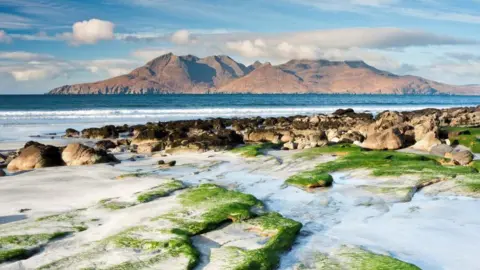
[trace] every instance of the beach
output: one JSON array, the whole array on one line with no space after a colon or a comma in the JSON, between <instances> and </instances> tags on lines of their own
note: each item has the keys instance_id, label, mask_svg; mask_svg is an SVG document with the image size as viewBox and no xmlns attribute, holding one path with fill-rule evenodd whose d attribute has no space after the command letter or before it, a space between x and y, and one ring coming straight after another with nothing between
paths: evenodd
<instances>
[{"instance_id":1,"label":"beach","mask_svg":"<svg viewBox=\"0 0 480 270\"><path fill-rule=\"evenodd\" d=\"M54 151L60 151L64 165L12 171L5 167L8 176L0 177L0 235L1 251L26 249L26 253L0 263L0 269L120 269L237 269L248 266L252 269L321 269L328 266L362 270L361 265L382 265L391 269L477 269L476 248L480 239L480 218L474 214L480 206L480 194L467 183L477 183L476 160L460 165L461 160L431 155L435 146L444 146L458 134L435 131L435 138L425 139L438 127L450 129L446 123L456 123L475 135L477 108L463 108L397 113L393 112L381 113L375 116L351 110L337 110L334 114L284 117L225 119L166 122L103 128L89 126L68 138L64 132L26 130L25 139L0 141L0 153L7 155L22 148L27 140L38 141L41 145L31 144L27 147L45 149L43 145L52 145ZM89 153L88 159L72 154L71 160L66 154L75 143L86 146L81 150ZM41 240L7 242L6 236L43 235ZM373 152L362 150L375 135L384 138ZM382 149L395 144L400 136L403 144L389 151ZM404 132L397 138L387 132L392 128ZM315 179L326 171L331 178ZM468 149L460 144L451 149ZM404 137L413 133L411 143ZM372 162L355 165L359 160ZM112 141L116 144L110 147L105 141ZM16 166L27 166L25 161ZM417 126L426 128L420 132Z\"/></svg>"}]
</instances>

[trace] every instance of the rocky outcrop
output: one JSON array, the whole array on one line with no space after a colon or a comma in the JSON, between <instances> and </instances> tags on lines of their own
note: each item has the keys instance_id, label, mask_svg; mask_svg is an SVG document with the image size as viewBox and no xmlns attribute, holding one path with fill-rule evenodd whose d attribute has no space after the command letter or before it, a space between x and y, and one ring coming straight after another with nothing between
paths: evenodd
<instances>
[{"instance_id":1,"label":"rocky outcrop","mask_svg":"<svg viewBox=\"0 0 480 270\"><path fill-rule=\"evenodd\" d=\"M104 151L98 151L94 149L84 145L76 143L77 144L70 144L63 150L62 154L62 158L66 165L71 166L90 165L102 163L113 162L119 161L112 155L108 154Z\"/></svg>"},{"instance_id":2,"label":"rocky outcrop","mask_svg":"<svg viewBox=\"0 0 480 270\"><path fill-rule=\"evenodd\" d=\"M360 145L364 148L374 150L394 150L399 149L403 147L405 143L404 138L401 132L398 128L390 128L380 131L373 131L367 135L366 140Z\"/></svg>"},{"instance_id":3,"label":"rocky outcrop","mask_svg":"<svg viewBox=\"0 0 480 270\"><path fill-rule=\"evenodd\" d=\"M82 130L82 136L83 138L94 139L99 139L118 138L119 133L118 132L115 126L111 125L110 125L99 128L90 128Z\"/></svg>"},{"instance_id":4,"label":"rocky outcrop","mask_svg":"<svg viewBox=\"0 0 480 270\"><path fill-rule=\"evenodd\" d=\"M20 150L20 154L8 164L7 169L10 171L18 171L35 169L48 167L59 166L64 165L61 155L61 149L57 147L42 144L34 142L28 142L23 149Z\"/></svg>"},{"instance_id":5,"label":"rocky outcrop","mask_svg":"<svg viewBox=\"0 0 480 270\"><path fill-rule=\"evenodd\" d=\"M435 132L431 131L426 134L427 135L422 136L420 140L415 143L416 144L411 147L414 149L425 151L429 152L434 147L438 145L441 145L442 143L438 138L437 134Z\"/></svg>"},{"instance_id":6,"label":"rocky outcrop","mask_svg":"<svg viewBox=\"0 0 480 270\"><path fill-rule=\"evenodd\" d=\"M384 71L379 70L361 61L294 60L281 65L274 66L269 63L256 63L248 68L227 56L211 56L204 58L199 58L191 55L179 56L169 53L154 59L143 66L138 68L127 74L98 82L63 86L52 90L48 94L164 94L187 93L201 94L212 93L317 93L398 94L480 94L480 86L456 86L444 84L414 76L400 76Z\"/></svg>"},{"instance_id":7,"label":"rocky outcrop","mask_svg":"<svg viewBox=\"0 0 480 270\"><path fill-rule=\"evenodd\" d=\"M67 129L66 129L65 133L65 137L70 138L74 137L78 137L80 136L80 132L74 129L70 128L69 128Z\"/></svg>"}]
</instances>

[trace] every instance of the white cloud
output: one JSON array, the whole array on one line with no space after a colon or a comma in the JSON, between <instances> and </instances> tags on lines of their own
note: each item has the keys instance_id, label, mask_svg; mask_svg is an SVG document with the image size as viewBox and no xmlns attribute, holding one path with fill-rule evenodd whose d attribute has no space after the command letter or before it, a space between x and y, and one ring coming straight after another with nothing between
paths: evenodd
<instances>
[{"instance_id":1,"label":"white cloud","mask_svg":"<svg viewBox=\"0 0 480 270\"><path fill-rule=\"evenodd\" d=\"M0 59L4 60L23 61L33 61L44 60L53 59L54 57L50 55L33 53L21 51L14 51L10 52L0 52Z\"/></svg>"},{"instance_id":2,"label":"white cloud","mask_svg":"<svg viewBox=\"0 0 480 270\"><path fill-rule=\"evenodd\" d=\"M37 68L35 69L28 69L13 71L11 71L11 75L13 76L16 81L24 81L41 80L54 77L60 72L56 69L41 68Z\"/></svg>"},{"instance_id":3,"label":"white cloud","mask_svg":"<svg viewBox=\"0 0 480 270\"><path fill-rule=\"evenodd\" d=\"M12 39L4 30L0 30L0 43L9 43L13 40Z\"/></svg>"},{"instance_id":4,"label":"white cloud","mask_svg":"<svg viewBox=\"0 0 480 270\"><path fill-rule=\"evenodd\" d=\"M141 65L140 61L121 59L99 59L97 60L83 61L79 61L75 62L76 65L83 66L88 71L92 73L99 74L104 73L110 77L118 76L121 75L126 74L130 72L135 68Z\"/></svg>"},{"instance_id":5,"label":"white cloud","mask_svg":"<svg viewBox=\"0 0 480 270\"><path fill-rule=\"evenodd\" d=\"M77 22L72 26L72 33L64 33L63 36L67 39L71 39L72 43L77 45L84 44L94 44L102 40L110 40L114 39L114 29L115 25L111 22L97 19L90 19L92 20Z\"/></svg>"},{"instance_id":6,"label":"white cloud","mask_svg":"<svg viewBox=\"0 0 480 270\"><path fill-rule=\"evenodd\" d=\"M147 48L145 49L137 50L132 53L132 56L143 61L149 61L155 58L168 53L170 52L166 50L161 48Z\"/></svg>"},{"instance_id":7,"label":"white cloud","mask_svg":"<svg viewBox=\"0 0 480 270\"><path fill-rule=\"evenodd\" d=\"M172 34L171 41L176 44L180 45L184 45L189 43L190 41L190 32L187 30L180 30Z\"/></svg>"}]
</instances>

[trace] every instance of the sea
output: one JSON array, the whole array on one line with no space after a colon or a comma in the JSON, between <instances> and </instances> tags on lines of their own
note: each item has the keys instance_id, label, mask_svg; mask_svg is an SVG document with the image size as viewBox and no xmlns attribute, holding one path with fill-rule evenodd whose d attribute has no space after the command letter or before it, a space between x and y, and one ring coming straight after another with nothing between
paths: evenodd
<instances>
[{"instance_id":1,"label":"sea","mask_svg":"<svg viewBox=\"0 0 480 270\"><path fill-rule=\"evenodd\" d=\"M480 104L480 96L427 96L405 95L336 95L316 94L296 95L276 94L260 95L237 94L239 95L95 95L77 96L23 95L0 95L0 141L12 141L25 140L34 136L40 136L52 134L61 134L67 128L82 129L88 127L97 127L107 124L136 124L149 122L194 119L202 119L214 117L233 117L310 115L322 113L330 113L340 108L351 108L358 112L370 112L374 114L386 110L406 111L427 108L443 108L463 106L476 106Z\"/></svg>"}]
</instances>

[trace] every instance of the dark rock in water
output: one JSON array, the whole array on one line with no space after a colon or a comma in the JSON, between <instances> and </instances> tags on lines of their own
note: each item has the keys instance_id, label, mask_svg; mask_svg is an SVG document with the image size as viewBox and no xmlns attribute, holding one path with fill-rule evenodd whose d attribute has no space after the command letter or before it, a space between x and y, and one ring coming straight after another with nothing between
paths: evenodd
<instances>
[{"instance_id":1,"label":"dark rock in water","mask_svg":"<svg viewBox=\"0 0 480 270\"><path fill-rule=\"evenodd\" d=\"M25 146L20 152L19 156L14 159L8 164L7 169L11 171L16 171L29 170L39 168L58 166L65 165L61 157L61 149L57 147L48 145L44 145L36 142L28 142Z\"/></svg>"},{"instance_id":2,"label":"dark rock in water","mask_svg":"<svg viewBox=\"0 0 480 270\"><path fill-rule=\"evenodd\" d=\"M176 165L176 161L170 161L169 163L168 161L168 166L172 167Z\"/></svg>"},{"instance_id":3,"label":"dark rock in water","mask_svg":"<svg viewBox=\"0 0 480 270\"><path fill-rule=\"evenodd\" d=\"M164 165L165 163L165 161L163 160L159 160L157 164L160 165Z\"/></svg>"},{"instance_id":4,"label":"dark rock in water","mask_svg":"<svg viewBox=\"0 0 480 270\"><path fill-rule=\"evenodd\" d=\"M106 139L111 138L113 139L118 138L118 133L115 126L111 125L110 125L99 128L90 128L82 130L82 137L90 139Z\"/></svg>"},{"instance_id":5,"label":"dark rock in water","mask_svg":"<svg viewBox=\"0 0 480 270\"><path fill-rule=\"evenodd\" d=\"M430 154L438 156L445 157L446 154L451 153L452 153L454 149L450 146L445 144L439 144L441 145L437 145L431 148L430 153Z\"/></svg>"},{"instance_id":6,"label":"dark rock in water","mask_svg":"<svg viewBox=\"0 0 480 270\"><path fill-rule=\"evenodd\" d=\"M78 137L80 136L80 132L72 128L67 128L69 129L66 129L65 133L65 137L71 138L72 137Z\"/></svg>"},{"instance_id":7,"label":"dark rock in water","mask_svg":"<svg viewBox=\"0 0 480 270\"><path fill-rule=\"evenodd\" d=\"M112 155L108 154L102 150L96 150L90 147L81 144L75 143L77 144L69 144L63 151L61 156L66 165L71 166L89 165L101 163L116 162L120 162Z\"/></svg>"},{"instance_id":8,"label":"dark rock in water","mask_svg":"<svg viewBox=\"0 0 480 270\"><path fill-rule=\"evenodd\" d=\"M28 208L23 208L18 211L21 213L27 212L32 210Z\"/></svg>"},{"instance_id":9,"label":"dark rock in water","mask_svg":"<svg viewBox=\"0 0 480 270\"><path fill-rule=\"evenodd\" d=\"M164 138L168 135L167 131L160 127L150 127L152 128L147 128L140 131L138 133L135 137L133 141L133 142L137 143L146 142L159 141Z\"/></svg>"},{"instance_id":10,"label":"dark rock in water","mask_svg":"<svg viewBox=\"0 0 480 270\"><path fill-rule=\"evenodd\" d=\"M126 124L121 126L117 126L115 127L117 132L118 133L126 133L130 131L130 129L128 125Z\"/></svg>"},{"instance_id":11,"label":"dark rock in water","mask_svg":"<svg viewBox=\"0 0 480 270\"><path fill-rule=\"evenodd\" d=\"M95 145L95 149L99 150L103 150L105 151L109 149L112 149L117 147L116 143L110 140L100 140L102 141L98 141Z\"/></svg>"},{"instance_id":12,"label":"dark rock in water","mask_svg":"<svg viewBox=\"0 0 480 270\"><path fill-rule=\"evenodd\" d=\"M337 115L339 116L347 114L354 113L354 110L350 108L346 109L339 109L334 112L333 115Z\"/></svg>"},{"instance_id":13,"label":"dark rock in water","mask_svg":"<svg viewBox=\"0 0 480 270\"><path fill-rule=\"evenodd\" d=\"M1 168L0 170L0 177L2 177L6 176L6 174Z\"/></svg>"},{"instance_id":14,"label":"dark rock in water","mask_svg":"<svg viewBox=\"0 0 480 270\"><path fill-rule=\"evenodd\" d=\"M471 151L466 150L463 150L459 151L454 151L452 154L452 158L454 162L460 165L464 165L463 166L467 165L471 162L473 161L474 156Z\"/></svg>"},{"instance_id":15,"label":"dark rock in water","mask_svg":"<svg viewBox=\"0 0 480 270\"><path fill-rule=\"evenodd\" d=\"M124 145L125 146L129 146L131 144L131 140L129 139L120 139L116 141L117 145L120 146Z\"/></svg>"}]
</instances>

